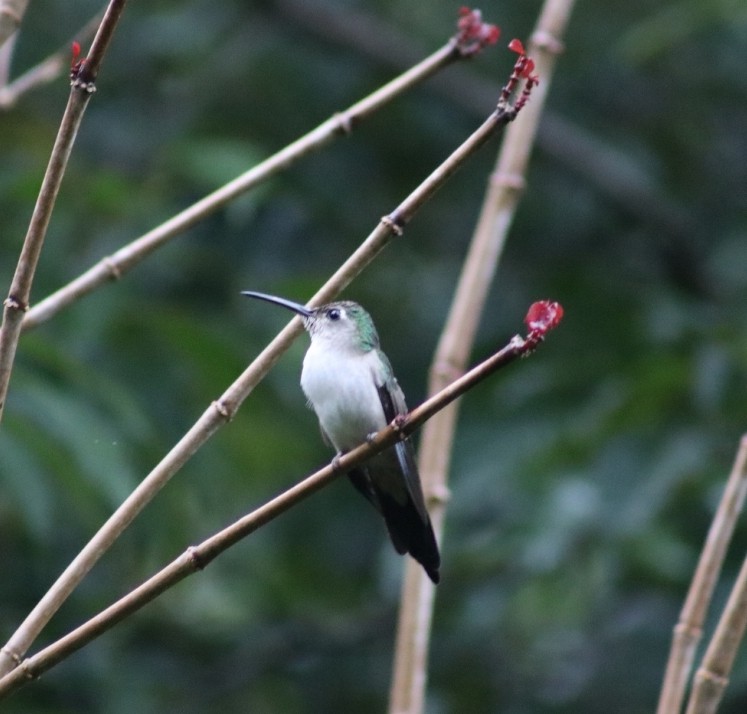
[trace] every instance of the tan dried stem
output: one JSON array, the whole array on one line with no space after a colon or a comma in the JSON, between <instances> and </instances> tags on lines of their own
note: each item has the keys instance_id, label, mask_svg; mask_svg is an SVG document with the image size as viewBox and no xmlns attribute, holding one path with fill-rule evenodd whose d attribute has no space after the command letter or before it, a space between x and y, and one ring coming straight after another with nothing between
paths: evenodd
<instances>
[{"instance_id":1,"label":"tan dried stem","mask_svg":"<svg viewBox=\"0 0 747 714\"><path fill-rule=\"evenodd\" d=\"M22 323L29 304L32 283L51 216L76 135L91 94L86 88L73 84L43 180L11 285L9 294L4 303L3 321L0 330L0 419L1 421ZM89 81L95 78L123 8L126 0L111 0L94 39L85 67L85 74Z\"/></svg>"},{"instance_id":2,"label":"tan dried stem","mask_svg":"<svg viewBox=\"0 0 747 714\"><path fill-rule=\"evenodd\" d=\"M462 56L453 39L431 55L373 93L343 111L336 113L324 122L280 151L123 247L113 254L102 259L79 276L38 303L27 312L22 325L24 332L48 320L66 307L113 280L118 280L157 249L225 206L232 201L301 159L325 146L337 137L348 135L361 122L403 93Z\"/></svg>"},{"instance_id":3,"label":"tan dried stem","mask_svg":"<svg viewBox=\"0 0 747 714\"><path fill-rule=\"evenodd\" d=\"M685 714L715 714L721 701L728 682L739 647L743 639L747 622L747 559L743 562L739 575L731 592L713 637L705 653L702 664L695 675L693 689L687 709Z\"/></svg>"},{"instance_id":4,"label":"tan dried stem","mask_svg":"<svg viewBox=\"0 0 747 714\"><path fill-rule=\"evenodd\" d=\"M41 62L25 72L11 82L0 87L0 111L4 111L13 107L24 94L59 77L62 73L68 71L71 55L71 40ZM82 43L87 41L94 33L101 22L103 15L103 11L92 18L76 33L75 38Z\"/></svg>"},{"instance_id":5,"label":"tan dried stem","mask_svg":"<svg viewBox=\"0 0 747 714\"><path fill-rule=\"evenodd\" d=\"M321 488L338 476L402 438L407 436L446 405L499 369L532 351L538 343L516 336L502 349L403 417L400 417L370 440L336 460L262 506L196 546L188 548L183 554L130 593L70 633L19 664L17 669L0 680L0 699L4 698L24 684L36 678L64 659L90 642L188 576L204 568L220 554Z\"/></svg>"},{"instance_id":6,"label":"tan dried stem","mask_svg":"<svg viewBox=\"0 0 747 714\"><path fill-rule=\"evenodd\" d=\"M2 108L2 96L6 86L8 84L11 71L12 61L15 45L19 34L16 32L8 38L4 44L0 45L0 108Z\"/></svg>"},{"instance_id":7,"label":"tan dried stem","mask_svg":"<svg viewBox=\"0 0 747 714\"><path fill-rule=\"evenodd\" d=\"M0 675L9 671L19 662L41 630L86 574L135 517L169 480L218 429L233 416L238 408L302 329L299 318L294 318L263 351L235 382L203 414L182 438L103 525L54 583L0 652ZM382 218L378 226L314 296L309 304L315 305L330 301L371 262L393 237L402 235L404 227L418 210L470 156L515 115L509 107L497 110L414 191L390 214Z\"/></svg>"},{"instance_id":8,"label":"tan dried stem","mask_svg":"<svg viewBox=\"0 0 747 714\"><path fill-rule=\"evenodd\" d=\"M737 520L742 510L747 492L747 434L741 440L736 459L708 534L677 624L674 629L671 647L656 714L679 714L682 708L689 679L692 671L696 650L702 636L704 622ZM710 660L707 653L702 676L701 680L708 680ZM708 684L701 684L702 690L708 688Z\"/></svg>"},{"instance_id":9,"label":"tan dried stem","mask_svg":"<svg viewBox=\"0 0 747 714\"><path fill-rule=\"evenodd\" d=\"M20 26L28 4L28 0L0 0L0 47L17 31Z\"/></svg>"},{"instance_id":10,"label":"tan dried stem","mask_svg":"<svg viewBox=\"0 0 747 714\"><path fill-rule=\"evenodd\" d=\"M481 213L463 269L449 315L432 363L429 392L434 393L455 376L463 372L471 351L480 317L524 183L524 177L539 120L550 84L557 56L562 49L562 39L573 5L573 0L546 0L527 51L534 60L540 80L521 116L505 133L495 172L491 178ZM389 714L418 714L424 710L428 651L435 589L421 571L408 562L402 590L393 676L389 706ZM440 541L448 493L448 470L458 412L458 403L454 403L427 424L421 440L419 466L430 508L434 528Z\"/></svg>"}]
</instances>

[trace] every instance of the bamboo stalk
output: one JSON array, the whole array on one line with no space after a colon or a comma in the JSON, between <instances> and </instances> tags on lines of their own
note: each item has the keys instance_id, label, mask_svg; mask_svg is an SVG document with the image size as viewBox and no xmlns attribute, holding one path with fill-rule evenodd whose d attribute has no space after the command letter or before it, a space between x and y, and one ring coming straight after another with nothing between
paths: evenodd
<instances>
[{"instance_id":1,"label":"bamboo stalk","mask_svg":"<svg viewBox=\"0 0 747 714\"><path fill-rule=\"evenodd\" d=\"M51 216L77 133L94 87L94 82L105 53L109 45L126 0L112 0L108 6L92 44L89 55L80 66L79 73L73 79L71 90L22 248L8 296L4 302L3 322L0 328L0 421L2 417L16 351L25 314L28 309L33 280Z\"/></svg>"},{"instance_id":2,"label":"bamboo stalk","mask_svg":"<svg viewBox=\"0 0 747 714\"><path fill-rule=\"evenodd\" d=\"M723 494L706 539L684 604L674 631L656 714L678 714L681 710L697 647L702 636L702 629L713 594L738 517L742 510L747 492L747 434L741 440L737 455ZM704 673L700 679L707 679L708 675Z\"/></svg>"},{"instance_id":3,"label":"bamboo stalk","mask_svg":"<svg viewBox=\"0 0 747 714\"><path fill-rule=\"evenodd\" d=\"M0 47L15 34L20 26L28 4L28 0L0 0Z\"/></svg>"},{"instance_id":4,"label":"bamboo stalk","mask_svg":"<svg viewBox=\"0 0 747 714\"><path fill-rule=\"evenodd\" d=\"M480 317L524 183L524 177L539 120L550 84L557 56L562 48L562 39L573 5L573 0L546 0L530 42L528 53L535 61L540 82L519 121L511 125L505 134L495 172L491 177L481 213L463 269L449 315L432 362L429 393L435 393L449 380L463 371L471 351ZM403 585L389 708L390 714L419 714L424 708L427 674L427 664L434 599L434 586L408 561ZM454 403L427 424L421 440L419 466L435 532L440 541L448 495L448 470L458 413L458 403Z\"/></svg>"},{"instance_id":5,"label":"bamboo stalk","mask_svg":"<svg viewBox=\"0 0 747 714\"><path fill-rule=\"evenodd\" d=\"M747 626L747 558L743 563L738 577L732 590L713 637L705 653L702 664L695 675L693 689L687 709L687 714L715 714L725 691L736 656Z\"/></svg>"},{"instance_id":6,"label":"bamboo stalk","mask_svg":"<svg viewBox=\"0 0 747 714\"><path fill-rule=\"evenodd\" d=\"M58 77L67 69L70 58L71 41L33 67L26 71L11 82L0 85L0 111L11 109L24 94L39 86L50 82ZM92 36L100 24L104 14L103 10L94 16L76 33L75 38L82 42Z\"/></svg>"}]
</instances>

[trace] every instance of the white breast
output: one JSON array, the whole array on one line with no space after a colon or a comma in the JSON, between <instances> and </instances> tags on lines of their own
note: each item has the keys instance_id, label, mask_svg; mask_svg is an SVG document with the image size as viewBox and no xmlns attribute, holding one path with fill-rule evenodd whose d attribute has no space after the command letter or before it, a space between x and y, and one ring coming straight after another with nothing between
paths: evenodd
<instances>
[{"instance_id":1,"label":"white breast","mask_svg":"<svg viewBox=\"0 0 747 714\"><path fill-rule=\"evenodd\" d=\"M325 349L324 346L313 341L304 359L301 381L302 389L316 413L322 428L338 451L348 450L364 442L368 434L377 431L387 425L376 386L382 380L381 365L375 351L364 353Z\"/></svg>"}]
</instances>

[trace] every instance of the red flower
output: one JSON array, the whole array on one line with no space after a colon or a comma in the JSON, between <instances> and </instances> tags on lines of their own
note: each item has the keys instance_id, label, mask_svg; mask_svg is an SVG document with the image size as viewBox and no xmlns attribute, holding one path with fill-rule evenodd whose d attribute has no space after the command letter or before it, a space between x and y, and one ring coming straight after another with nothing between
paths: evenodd
<instances>
[{"instance_id":1,"label":"red flower","mask_svg":"<svg viewBox=\"0 0 747 714\"><path fill-rule=\"evenodd\" d=\"M80 56L81 51L81 47L79 41L72 41L72 50L71 67L75 66Z\"/></svg>"},{"instance_id":2,"label":"red flower","mask_svg":"<svg viewBox=\"0 0 747 714\"><path fill-rule=\"evenodd\" d=\"M525 49L522 42L519 39L515 38L509 42L508 47L510 50L520 55L515 65L516 78L522 78L527 80L527 87L530 89L539 83L539 76L533 73L536 65L533 59L526 55Z\"/></svg>"},{"instance_id":3,"label":"red flower","mask_svg":"<svg viewBox=\"0 0 747 714\"><path fill-rule=\"evenodd\" d=\"M546 300L533 303L530 307L525 317L524 322L531 331L543 335L548 331L556 327L561 321L563 317L564 311L560 303Z\"/></svg>"},{"instance_id":4,"label":"red flower","mask_svg":"<svg viewBox=\"0 0 747 714\"><path fill-rule=\"evenodd\" d=\"M464 6L459 9L459 19L457 25L458 30L456 41L464 54L474 54L484 47L496 43L500 35L500 29L495 25L483 22L481 11Z\"/></svg>"},{"instance_id":5,"label":"red flower","mask_svg":"<svg viewBox=\"0 0 747 714\"><path fill-rule=\"evenodd\" d=\"M521 69L519 73L521 77L529 79L535 67L534 61L529 57L525 57L525 60Z\"/></svg>"},{"instance_id":6,"label":"red flower","mask_svg":"<svg viewBox=\"0 0 747 714\"><path fill-rule=\"evenodd\" d=\"M509 42L508 47L512 51L520 55L526 55L523 44L519 39L515 38Z\"/></svg>"}]
</instances>

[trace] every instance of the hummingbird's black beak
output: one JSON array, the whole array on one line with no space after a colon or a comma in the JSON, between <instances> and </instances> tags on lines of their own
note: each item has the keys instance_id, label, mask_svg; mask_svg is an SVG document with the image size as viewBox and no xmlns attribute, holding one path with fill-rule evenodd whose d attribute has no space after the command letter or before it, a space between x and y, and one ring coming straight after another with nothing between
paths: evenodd
<instances>
[{"instance_id":1,"label":"hummingbird's black beak","mask_svg":"<svg viewBox=\"0 0 747 714\"><path fill-rule=\"evenodd\" d=\"M251 291L242 291L241 294L245 296L262 300L280 305L295 312L304 317L311 317L312 312L304 306L298 303L278 297L262 293Z\"/></svg>"}]
</instances>

